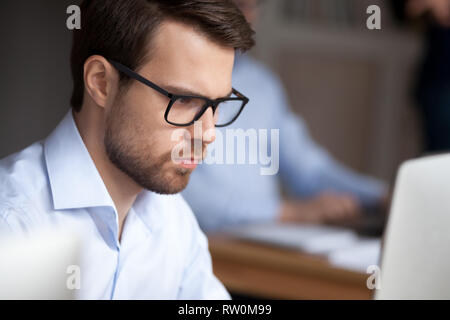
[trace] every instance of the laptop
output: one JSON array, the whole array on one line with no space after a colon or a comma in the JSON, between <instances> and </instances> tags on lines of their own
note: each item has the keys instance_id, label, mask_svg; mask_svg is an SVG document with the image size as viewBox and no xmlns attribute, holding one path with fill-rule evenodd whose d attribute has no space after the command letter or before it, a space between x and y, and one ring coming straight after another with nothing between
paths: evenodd
<instances>
[{"instance_id":1,"label":"laptop","mask_svg":"<svg viewBox=\"0 0 450 320\"><path fill-rule=\"evenodd\" d=\"M384 239L379 283L380 287L375 294L375 299L450 299L450 282L447 275L450 268L450 154L446 154L408 161L401 166L398 173L393 199Z\"/></svg>"},{"instance_id":2,"label":"laptop","mask_svg":"<svg viewBox=\"0 0 450 320\"><path fill-rule=\"evenodd\" d=\"M52 300L73 299L76 286L79 254L79 242L77 237L72 233L59 230L44 229L24 236L7 236L3 235L0 239L0 300L35 300Z\"/></svg>"}]
</instances>

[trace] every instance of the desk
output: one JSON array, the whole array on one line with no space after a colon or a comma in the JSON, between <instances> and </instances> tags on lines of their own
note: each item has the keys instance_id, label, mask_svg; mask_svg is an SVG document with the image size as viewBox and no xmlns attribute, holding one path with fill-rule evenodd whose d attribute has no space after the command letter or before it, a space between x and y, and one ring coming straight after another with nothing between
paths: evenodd
<instances>
[{"instance_id":1,"label":"desk","mask_svg":"<svg viewBox=\"0 0 450 320\"><path fill-rule=\"evenodd\" d=\"M214 273L231 292L259 298L278 299L371 299L372 291L367 288L366 282L369 275L338 268L329 264L325 258L302 253L297 251L240 240L223 235L209 235L209 246L213 262Z\"/></svg>"}]
</instances>

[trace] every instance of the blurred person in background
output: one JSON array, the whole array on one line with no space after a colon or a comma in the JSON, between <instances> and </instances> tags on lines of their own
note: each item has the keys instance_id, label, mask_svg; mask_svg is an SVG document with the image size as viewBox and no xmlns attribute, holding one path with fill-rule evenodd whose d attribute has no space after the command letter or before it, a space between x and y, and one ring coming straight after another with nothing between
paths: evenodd
<instances>
[{"instance_id":1,"label":"blurred person in background","mask_svg":"<svg viewBox=\"0 0 450 320\"><path fill-rule=\"evenodd\" d=\"M450 151L450 35L450 0L410 0L405 3L405 13L410 17L415 18L420 16L424 16L427 29L426 32L426 49L415 91L416 98L423 116L423 120L425 141L425 152L432 153L446 151Z\"/></svg>"},{"instance_id":2,"label":"blurred person in background","mask_svg":"<svg viewBox=\"0 0 450 320\"><path fill-rule=\"evenodd\" d=\"M279 129L279 171L277 175L260 175L260 166L247 164L203 164L192 174L189 186L184 190L183 195L193 209L202 228L206 231L214 231L225 227L247 223L275 222L322 223L333 222L359 216L363 209L384 206L387 195L387 186L379 180L356 173L338 162L325 150L313 141L303 120L290 110L285 91L279 79L266 67L248 55L237 55L233 71L233 85L242 89L251 100L239 119L229 128L234 129L240 128L244 130L251 129ZM255 27L258 18L259 0L235 0L248 20ZM290 196L286 199L282 198L279 186L280 177Z\"/></svg>"}]
</instances>

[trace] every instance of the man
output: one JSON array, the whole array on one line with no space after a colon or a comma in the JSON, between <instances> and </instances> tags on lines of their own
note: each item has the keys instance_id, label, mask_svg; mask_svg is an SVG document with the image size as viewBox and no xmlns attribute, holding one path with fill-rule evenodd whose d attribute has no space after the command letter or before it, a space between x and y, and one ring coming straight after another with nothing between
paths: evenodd
<instances>
[{"instance_id":1,"label":"man","mask_svg":"<svg viewBox=\"0 0 450 320\"><path fill-rule=\"evenodd\" d=\"M221 0L172 0L95 0L81 4L82 28L74 33L71 61L74 88L71 101L72 109L48 138L0 162L0 229L17 234L30 234L34 229L46 226L72 228L81 235L85 244L82 254L84 263L81 267L81 287L77 297L91 299L132 299L137 298L176 299L216 299L229 298L228 293L213 274L205 236L201 232L189 207L178 193L187 185L191 173L203 155L173 153L175 147L194 144L193 136L204 150L214 139L214 125L227 125L229 121L218 116L223 101L232 96L244 106L247 99L230 86L235 50L246 51L253 45L253 32L241 13L232 2ZM194 136L194 123L210 135ZM184 127L181 139L174 139L175 133Z\"/></svg>"},{"instance_id":2,"label":"man","mask_svg":"<svg viewBox=\"0 0 450 320\"><path fill-rule=\"evenodd\" d=\"M321 147L312 140L302 119L290 111L285 93L280 81L265 67L247 55L239 55L236 60L233 72L233 84L245 91L250 100L245 112L230 128L241 128L245 130L252 128L279 129L279 175L261 175L259 165L221 165L203 165L192 175L190 184L183 192L184 197L192 207L201 227L208 232L239 224L280 221L285 222L315 223L334 222L342 219L356 217L363 207L375 207L384 203L388 189L381 181L355 173L337 162ZM258 0L240 0L235 1L251 24L256 24L258 17ZM279 192L278 177L283 181L290 195L289 199L283 200Z\"/></svg>"}]
</instances>

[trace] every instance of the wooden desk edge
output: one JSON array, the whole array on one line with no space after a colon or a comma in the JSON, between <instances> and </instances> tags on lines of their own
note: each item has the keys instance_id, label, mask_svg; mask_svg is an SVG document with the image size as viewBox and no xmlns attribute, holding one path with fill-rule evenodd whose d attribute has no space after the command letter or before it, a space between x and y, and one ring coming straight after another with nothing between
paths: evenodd
<instances>
[{"instance_id":1,"label":"wooden desk edge","mask_svg":"<svg viewBox=\"0 0 450 320\"><path fill-rule=\"evenodd\" d=\"M325 290L333 291L327 296L339 299L337 288L341 287L344 293L342 298L371 299L372 293L366 286L366 282L369 275L335 267L330 264L327 259L291 250L254 243L247 241L235 239L225 235L209 235L209 245L215 271L217 275L229 289L255 294L267 294L262 290L263 285L253 281L253 285L261 288L254 290L247 280L236 274L239 270L246 273L248 277L253 276L247 271L251 270L260 276L264 275L280 281L297 281L305 284L309 283L309 290L314 290L311 283L315 281ZM318 291L310 296L297 294L292 290L287 295L280 291L272 295L281 298L308 298L321 297ZM233 270L234 275L230 274L227 270ZM327 297L326 293L322 297Z\"/></svg>"}]
</instances>

